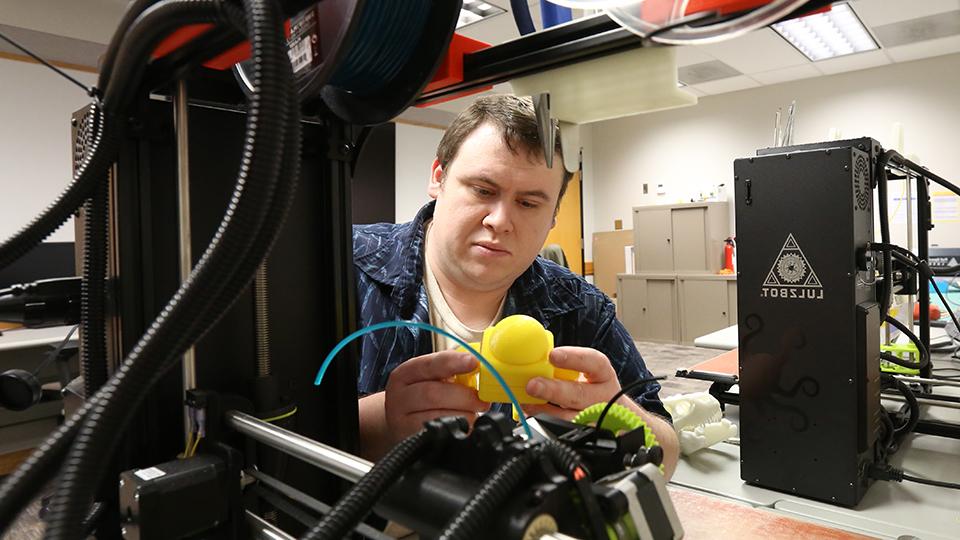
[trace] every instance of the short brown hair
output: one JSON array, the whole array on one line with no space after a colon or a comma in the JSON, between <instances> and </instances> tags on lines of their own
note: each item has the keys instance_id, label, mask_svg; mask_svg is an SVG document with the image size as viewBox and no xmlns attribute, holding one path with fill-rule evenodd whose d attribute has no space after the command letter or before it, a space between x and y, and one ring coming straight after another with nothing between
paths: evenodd
<instances>
[{"instance_id":1,"label":"short brown hair","mask_svg":"<svg viewBox=\"0 0 960 540\"><path fill-rule=\"evenodd\" d=\"M543 158L535 111L531 98L504 94L498 94L481 97L457 116L445 132L437 148L437 158L444 171L455 158L464 140L481 124L491 122L500 128L505 144L515 155L522 149L532 159ZM558 207L573 175L563 165L560 129L554 120L555 138L555 155L560 154L560 160L554 160L554 166L563 167L562 184L557 203Z\"/></svg>"}]
</instances>

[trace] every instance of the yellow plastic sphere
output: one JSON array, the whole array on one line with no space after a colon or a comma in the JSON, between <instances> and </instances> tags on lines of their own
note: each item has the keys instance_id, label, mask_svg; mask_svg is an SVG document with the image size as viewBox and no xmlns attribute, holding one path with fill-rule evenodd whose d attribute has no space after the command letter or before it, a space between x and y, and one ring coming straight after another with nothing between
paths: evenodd
<instances>
[{"instance_id":1,"label":"yellow plastic sphere","mask_svg":"<svg viewBox=\"0 0 960 540\"><path fill-rule=\"evenodd\" d=\"M535 319L526 315L514 315L504 319L489 330L492 334L489 342L494 357L503 363L513 365L525 365L544 361L552 347L552 343L543 326Z\"/></svg>"}]
</instances>

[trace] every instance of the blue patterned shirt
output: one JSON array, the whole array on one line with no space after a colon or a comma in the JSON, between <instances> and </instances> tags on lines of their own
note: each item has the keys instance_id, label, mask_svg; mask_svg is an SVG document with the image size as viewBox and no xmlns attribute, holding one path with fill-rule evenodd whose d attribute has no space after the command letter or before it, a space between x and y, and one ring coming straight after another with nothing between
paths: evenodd
<instances>
[{"instance_id":1,"label":"blue patterned shirt","mask_svg":"<svg viewBox=\"0 0 960 540\"><path fill-rule=\"evenodd\" d=\"M651 377L631 337L616 317L615 306L602 292L565 268L539 257L517 278L509 290L504 304L503 315L526 314L538 320L555 335L555 346L576 346L591 347L605 354L615 367L621 386L639 379ZM354 262L356 270L359 328L390 320L411 320L429 323L428 303L423 278L424 223L433 217L434 202L422 207L413 221L401 224L358 225L353 227ZM434 352L430 332L417 328L404 327L387 329L362 336L358 390L362 395L382 391L392 370L407 359ZM631 393L631 397L648 411L670 419L658 396L660 384L651 382Z\"/></svg>"}]
</instances>

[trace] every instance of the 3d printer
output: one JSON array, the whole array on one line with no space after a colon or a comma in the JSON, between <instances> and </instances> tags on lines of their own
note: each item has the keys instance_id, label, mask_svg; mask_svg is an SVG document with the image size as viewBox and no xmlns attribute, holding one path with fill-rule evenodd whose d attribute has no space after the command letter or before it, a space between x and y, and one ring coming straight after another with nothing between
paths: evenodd
<instances>
[{"instance_id":1,"label":"3d printer","mask_svg":"<svg viewBox=\"0 0 960 540\"><path fill-rule=\"evenodd\" d=\"M240 537L252 530L259 537L283 537L282 530L311 530L308 537L377 536L381 533L358 523L386 490L378 512L430 535L471 538L506 500L517 501L489 525L506 536L574 534L596 538L674 537L680 532L642 429L620 434L541 419L539 435L518 436L506 420L491 415L469 434L457 420L436 420L373 467L347 454L356 451L356 372L350 362L339 362L318 392L310 384L318 355L355 329L350 233L350 176L368 125L389 120L416 100L426 102L490 83L646 45L713 39L768 23L825 2L775 1L695 14L655 26L644 39L626 31L602 15L477 52L453 51L453 81L425 90L451 40L459 2L284 1L139 0L132 3L108 49L91 106L75 115L75 180L44 214L0 247L0 267L17 258L83 206L82 356L87 401L0 489L0 525L6 527L25 503L59 471L60 479L48 507L50 537ZM339 497L346 485L316 469L316 465L357 483L332 509L320 501ZM200 71L198 66L233 67L248 50L250 58L232 73ZM428 519L409 503L417 496L439 510ZM469 454L469 466L449 457Z\"/></svg>"}]
</instances>

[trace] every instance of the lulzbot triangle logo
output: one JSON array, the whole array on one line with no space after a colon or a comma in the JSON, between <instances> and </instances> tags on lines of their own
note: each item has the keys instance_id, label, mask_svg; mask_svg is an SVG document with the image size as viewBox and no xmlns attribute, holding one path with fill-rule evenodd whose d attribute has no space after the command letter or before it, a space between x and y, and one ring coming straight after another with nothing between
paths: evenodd
<instances>
[{"instance_id":1,"label":"lulzbot triangle logo","mask_svg":"<svg viewBox=\"0 0 960 540\"><path fill-rule=\"evenodd\" d=\"M823 287L813 268L792 234L789 234L764 281L761 290L761 297L823 300Z\"/></svg>"}]
</instances>

